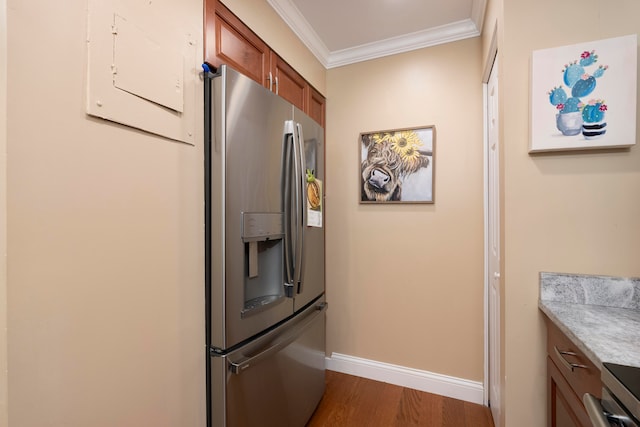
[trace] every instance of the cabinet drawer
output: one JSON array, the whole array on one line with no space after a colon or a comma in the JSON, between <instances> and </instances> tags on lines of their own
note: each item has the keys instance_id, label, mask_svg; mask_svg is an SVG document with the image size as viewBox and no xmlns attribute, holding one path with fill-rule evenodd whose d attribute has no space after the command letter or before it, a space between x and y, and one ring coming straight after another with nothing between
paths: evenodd
<instances>
[{"instance_id":1,"label":"cabinet drawer","mask_svg":"<svg viewBox=\"0 0 640 427\"><path fill-rule=\"evenodd\" d=\"M577 396L581 397L587 392L599 398L601 397L601 380L600 371L568 337L551 321L547 320L547 329L548 333L547 346L548 355L557 367L560 372L567 381Z\"/></svg>"}]
</instances>

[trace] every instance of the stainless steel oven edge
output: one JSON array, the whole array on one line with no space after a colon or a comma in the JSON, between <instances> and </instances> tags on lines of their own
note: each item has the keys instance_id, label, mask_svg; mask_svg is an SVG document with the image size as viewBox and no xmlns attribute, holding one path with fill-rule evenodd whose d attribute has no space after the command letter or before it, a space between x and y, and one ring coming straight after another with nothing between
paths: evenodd
<instances>
[{"instance_id":1,"label":"stainless steel oven edge","mask_svg":"<svg viewBox=\"0 0 640 427\"><path fill-rule=\"evenodd\" d=\"M602 398L600 401L594 396L588 393L583 396L583 401L593 427L610 427L614 426L621 427L640 427L630 416L627 412L611 394L607 388L603 388L602 393Z\"/></svg>"},{"instance_id":2,"label":"stainless steel oven edge","mask_svg":"<svg viewBox=\"0 0 640 427\"><path fill-rule=\"evenodd\" d=\"M637 420L640 419L640 403L637 398L610 370L608 366L603 366L601 377L602 379L603 385L628 413ZM639 424L635 423L634 426Z\"/></svg>"}]
</instances>

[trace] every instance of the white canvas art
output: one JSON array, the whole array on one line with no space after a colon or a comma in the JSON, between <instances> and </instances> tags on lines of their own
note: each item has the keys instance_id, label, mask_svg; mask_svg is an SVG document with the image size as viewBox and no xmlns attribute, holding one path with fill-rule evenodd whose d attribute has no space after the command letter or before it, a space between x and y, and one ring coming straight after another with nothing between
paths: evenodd
<instances>
[{"instance_id":1,"label":"white canvas art","mask_svg":"<svg viewBox=\"0 0 640 427\"><path fill-rule=\"evenodd\" d=\"M635 145L636 135L637 35L626 36L548 49L534 51L532 57L530 144L529 152L626 147Z\"/></svg>"}]
</instances>

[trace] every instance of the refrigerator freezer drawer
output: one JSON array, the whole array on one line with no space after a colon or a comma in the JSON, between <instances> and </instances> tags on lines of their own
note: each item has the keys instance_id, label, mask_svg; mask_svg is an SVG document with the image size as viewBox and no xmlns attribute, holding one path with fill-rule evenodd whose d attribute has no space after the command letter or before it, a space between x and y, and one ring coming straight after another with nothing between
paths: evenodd
<instances>
[{"instance_id":1,"label":"refrigerator freezer drawer","mask_svg":"<svg viewBox=\"0 0 640 427\"><path fill-rule=\"evenodd\" d=\"M211 361L212 384L222 386L217 390L212 390L212 426L263 427L303 427L312 415L324 392L325 379L325 308L324 297L286 323L268 334L255 340L224 356L212 356Z\"/></svg>"}]
</instances>

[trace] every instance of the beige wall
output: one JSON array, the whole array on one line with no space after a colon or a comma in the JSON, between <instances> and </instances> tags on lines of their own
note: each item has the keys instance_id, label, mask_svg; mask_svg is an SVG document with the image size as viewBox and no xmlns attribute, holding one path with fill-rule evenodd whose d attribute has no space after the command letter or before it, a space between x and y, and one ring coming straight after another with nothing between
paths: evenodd
<instances>
[{"instance_id":1,"label":"beige wall","mask_svg":"<svg viewBox=\"0 0 640 427\"><path fill-rule=\"evenodd\" d=\"M335 352L477 381L483 380L483 204L481 48L480 38L476 38L328 70L327 81L329 106L327 118L327 291L330 308L328 312L328 354ZM435 124L437 132L435 151L435 205L359 205L359 133Z\"/></svg>"},{"instance_id":2,"label":"beige wall","mask_svg":"<svg viewBox=\"0 0 640 427\"><path fill-rule=\"evenodd\" d=\"M7 343L6 336L7 326L6 281L7 277L6 264L6 147L6 91L7 87L6 72L7 45L6 20L6 0L0 0L0 427L8 426L7 407Z\"/></svg>"},{"instance_id":3,"label":"beige wall","mask_svg":"<svg viewBox=\"0 0 640 427\"><path fill-rule=\"evenodd\" d=\"M640 276L640 222L640 146L626 150L538 155L528 155L530 57L533 50L640 32L640 4L635 0L622 0L613 5L595 0L537 1L504 1L504 40L501 46L501 89L503 105L504 189L505 324L506 387L504 391L507 426L545 426L546 403L545 328L537 306L538 294L538 275L539 271Z\"/></svg>"},{"instance_id":4,"label":"beige wall","mask_svg":"<svg viewBox=\"0 0 640 427\"><path fill-rule=\"evenodd\" d=\"M204 320L202 286L201 191L201 146L182 145L84 116L84 52L86 1L74 0L63 9L50 2L12 0L8 12L8 70L7 125L8 307L9 415L12 426L51 425L204 425ZM482 382L483 369L482 100L480 83L489 47L486 36L325 71L264 1L226 0L227 5L328 98L327 173L328 350ZM634 0L621 0L614 8L593 0L569 0L560 7L552 0L535 2L490 0L484 35L497 23L501 81L504 203L504 408L507 426L540 426L545 424L545 329L537 306L539 270L639 276L640 230L640 149L530 156L528 152L529 64L531 50L639 32L640 5ZM436 124L436 203L432 205L374 206L358 204L358 136L359 132ZM201 1L191 0L174 12L198 33L201 25ZM2 406L6 341L0 338L0 426L6 416ZM0 173L0 226L2 230L4 178ZM4 300L4 270L0 267L0 299ZM0 120L4 120L4 97L0 95ZM5 318L0 304L0 331L4 331ZM0 35L0 58L4 56L4 33ZM0 0L0 13L5 14L5 0ZM6 138L0 135L0 156Z\"/></svg>"},{"instance_id":5,"label":"beige wall","mask_svg":"<svg viewBox=\"0 0 640 427\"><path fill-rule=\"evenodd\" d=\"M283 58L313 86L326 97L326 71L324 67L299 39L291 29L287 26L274 9L270 6L266 0L222 0L223 3L276 52Z\"/></svg>"},{"instance_id":6,"label":"beige wall","mask_svg":"<svg viewBox=\"0 0 640 427\"><path fill-rule=\"evenodd\" d=\"M69 0L62 8L58 2L10 0L8 8L8 207L8 310L9 420L11 426L204 426L205 422L205 379L202 208L202 104L196 104L197 146L178 143L85 115L86 0ZM156 3L157 11L196 36L202 33L202 0ZM186 83L202 91L195 63Z\"/></svg>"}]
</instances>

